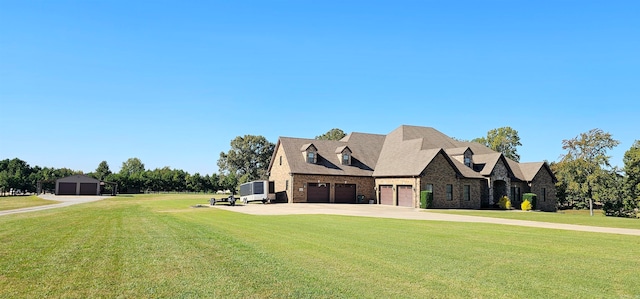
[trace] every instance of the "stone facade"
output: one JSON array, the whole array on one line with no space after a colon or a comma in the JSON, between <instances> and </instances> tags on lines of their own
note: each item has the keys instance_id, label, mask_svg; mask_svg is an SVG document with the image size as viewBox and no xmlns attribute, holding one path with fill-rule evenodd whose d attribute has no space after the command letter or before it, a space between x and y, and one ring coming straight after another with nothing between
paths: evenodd
<instances>
[{"instance_id":1,"label":"stone facade","mask_svg":"<svg viewBox=\"0 0 640 299\"><path fill-rule=\"evenodd\" d=\"M542 167L531 182L530 192L536 194L537 198L536 209L544 211L556 211L556 201L557 203L555 184L553 178L549 172L545 167Z\"/></svg>"},{"instance_id":2,"label":"stone facade","mask_svg":"<svg viewBox=\"0 0 640 299\"><path fill-rule=\"evenodd\" d=\"M433 185L433 199L432 208L464 208L479 209L481 206L481 201L484 179L459 179L456 172L443 155L438 154L426 168L420 180L420 190L427 190L427 185ZM470 185L470 200L464 199L464 185ZM452 185L453 190L452 199L447 199L447 185ZM419 192L417 201L419 205Z\"/></svg>"},{"instance_id":3,"label":"stone facade","mask_svg":"<svg viewBox=\"0 0 640 299\"><path fill-rule=\"evenodd\" d=\"M499 198L505 195L510 197L510 193L511 181L509 172L502 159L499 159L494 168L489 179L489 205L498 204ZM501 182L505 182L503 187Z\"/></svg>"}]
</instances>

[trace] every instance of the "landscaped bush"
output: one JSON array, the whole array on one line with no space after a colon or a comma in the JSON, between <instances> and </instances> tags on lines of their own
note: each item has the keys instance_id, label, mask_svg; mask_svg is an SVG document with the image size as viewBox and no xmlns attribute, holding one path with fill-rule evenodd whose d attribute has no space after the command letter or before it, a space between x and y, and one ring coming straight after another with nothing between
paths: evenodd
<instances>
[{"instance_id":1,"label":"landscaped bush","mask_svg":"<svg viewBox=\"0 0 640 299\"><path fill-rule=\"evenodd\" d=\"M510 199L506 196L503 196L499 201L499 207L502 209L508 210L512 208Z\"/></svg>"},{"instance_id":2,"label":"landscaped bush","mask_svg":"<svg viewBox=\"0 0 640 299\"><path fill-rule=\"evenodd\" d=\"M530 201L528 200L524 200L526 201L522 202L521 206L521 210L526 211L528 211L532 209L532 205Z\"/></svg>"}]
</instances>

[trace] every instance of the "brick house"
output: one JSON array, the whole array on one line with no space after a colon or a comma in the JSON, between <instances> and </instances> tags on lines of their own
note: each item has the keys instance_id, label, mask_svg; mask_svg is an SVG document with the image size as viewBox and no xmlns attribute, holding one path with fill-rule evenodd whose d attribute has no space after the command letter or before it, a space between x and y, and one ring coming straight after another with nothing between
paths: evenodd
<instances>
[{"instance_id":1,"label":"brick house","mask_svg":"<svg viewBox=\"0 0 640 299\"><path fill-rule=\"evenodd\" d=\"M433 192L433 208L456 208L477 209L493 205L501 196L508 195L514 207L519 207L524 193L532 192L538 195L537 209L551 211L556 207L555 185L556 179L546 162L518 163L478 143L455 140L432 128L403 125L386 135L359 133L354 132L338 141L280 137L269 165L270 180L274 182L279 200L291 203L355 203L373 201L379 204L419 208L420 191L428 190Z\"/></svg>"}]
</instances>

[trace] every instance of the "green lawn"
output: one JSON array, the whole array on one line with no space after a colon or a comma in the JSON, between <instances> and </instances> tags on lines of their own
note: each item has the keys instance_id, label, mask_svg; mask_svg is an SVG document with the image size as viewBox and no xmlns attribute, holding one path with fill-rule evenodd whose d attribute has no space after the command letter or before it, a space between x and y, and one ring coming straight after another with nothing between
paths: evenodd
<instances>
[{"instance_id":1,"label":"green lawn","mask_svg":"<svg viewBox=\"0 0 640 299\"><path fill-rule=\"evenodd\" d=\"M210 196L162 195L145 195L130 197L116 197L97 202L56 209L0 217L0 298L159 298L519 298L636 298L640 295L640 260L637 256L640 237L484 224L417 221L322 215L252 216L210 208L190 208L198 204L206 204Z\"/></svg>"},{"instance_id":2,"label":"green lawn","mask_svg":"<svg viewBox=\"0 0 640 299\"><path fill-rule=\"evenodd\" d=\"M640 219L635 219L616 217L608 217L603 214L601 210L595 210L593 217L588 210L564 210L556 212L545 212L533 211L525 212L518 210L503 211L499 210L441 210L433 209L427 211L431 212L463 215L489 217L511 219L537 221L556 223L606 227L623 228L640 229Z\"/></svg>"},{"instance_id":3,"label":"green lawn","mask_svg":"<svg viewBox=\"0 0 640 299\"><path fill-rule=\"evenodd\" d=\"M24 208L38 206L46 205L59 203L59 202L42 199L36 196L7 196L3 197L0 197L0 211L4 210L8 210Z\"/></svg>"}]
</instances>

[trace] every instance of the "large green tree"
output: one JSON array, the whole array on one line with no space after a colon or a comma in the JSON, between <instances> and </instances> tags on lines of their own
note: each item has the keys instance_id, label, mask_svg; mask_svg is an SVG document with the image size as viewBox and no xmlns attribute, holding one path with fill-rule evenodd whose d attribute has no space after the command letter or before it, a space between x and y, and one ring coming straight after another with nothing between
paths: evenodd
<instances>
[{"instance_id":1,"label":"large green tree","mask_svg":"<svg viewBox=\"0 0 640 299\"><path fill-rule=\"evenodd\" d=\"M629 150L625 152L623 159L624 165L624 171L626 175L624 188L626 192L629 197L636 200L640 200L640 140L636 140L632 146Z\"/></svg>"},{"instance_id":2,"label":"large green tree","mask_svg":"<svg viewBox=\"0 0 640 299\"><path fill-rule=\"evenodd\" d=\"M486 137L475 138L471 141L477 142L486 146L498 152L501 152L504 156L513 160L519 163L520 157L517 151L517 147L522 145L519 138L517 130L516 130L508 126L489 130Z\"/></svg>"},{"instance_id":3,"label":"large green tree","mask_svg":"<svg viewBox=\"0 0 640 299\"><path fill-rule=\"evenodd\" d=\"M241 178L240 183L260 179L266 179L268 175L267 173L269 162L274 150L275 145L262 136L247 135L243 136L238 136L230 142L231 148L227 153L221 152L217 164L222 174L232 174Z\"/></svg>"},{"instance_id":4,"label":"large green tree","mask_svg":"<svg viewBox=\"0 0 640 299\"><path fill-rule=\"evenodd\" d=\"M112 173L107 162L105 161L101 161L94 173L95 177L100 180L104 180L106 177Z\"/></svg>"},{"instance_id":5,"label":"large green tree","mask_svg":"<svg viewBox=\"0 0 640 299\"><path fill-rule=\"evenodd\" d=\"M591 200L603 200L614 195L607 191L607 185L614 185L618 184L618 178L615 170L611 168L607 151L618 145L619 141L615 140L610 133L605 132L600 129L593 129L588 132L582 133L574 138L561 141L566 152L561 159L561 161L555 164L556 177L562 182L566 188L564 192L567 198L569 204L575 207L585 208Z\"/></svg>"},{"instance_id":6,"label":"large green tree","mask_svg":"<svg viewBox=\"0 0 640 299\"><path fill-rule=\"evenodd\" d=\"M126 161L122 163L122 166L117 176L118 180L118 188L124 192L129 193L133 193L142 191L144 186L145 180L145 169L144 165L139 158L130 158Z\"/></svg>"},{"instance_id":7,"label":"large green tree","mask_svg":"<svg viewBox=\"0 0 640 299\"><path fill-rule=\"evenodd\" d=\"M338 128L334 128L322 135L316 136L315 139L322 140L339 140L345 137L346 136L345 132Z\"/></svg>"},{"instance_id":8,"label":"large green tree","mask_svg":"<svg viewBox=\"0 0 640 299\"><path fill-rule=\"evenodd\" d=\"M619 213L615 216L638 217L638 209L640 206L640 140L636 140L630 149L626 151L623 158L624 166L624 172L625 174L624 181L621 187L624 198L621 199L613 203L612 211Z\"/></svg>"}]
</instances>

